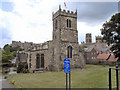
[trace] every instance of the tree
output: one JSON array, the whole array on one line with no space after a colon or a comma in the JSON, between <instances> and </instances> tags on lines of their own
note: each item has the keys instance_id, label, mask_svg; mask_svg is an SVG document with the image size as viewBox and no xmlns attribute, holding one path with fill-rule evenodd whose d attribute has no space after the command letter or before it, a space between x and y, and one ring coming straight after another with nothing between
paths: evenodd
<instances>
[{"instance_id":1,"label":"tree","mask_svg":"<svg viewBox=\"0 0 120 90\"><path fill-rule=\"evenodd\" d=\"M80 46L79 44L79 50L80 52L84 52L84 49L87 48L86 44L85 46L83 42Z\"/></svg>"},{"instance_id":2,"label":"tree","mask_svg":"<svg viewBox=\"0 0 120 90\"><path fill-rule=\"evenodd\" d=\"M4 51L6 51L7 54L10 54L10 46L11 45L7 44L3 47Z\"/></svg>"},{"instance_id":3,"label":"tree","mask_svg":"<svg viewBox=\"0 0 120 90\"><path fill-rule=\"evenodd\" d=\"M13 52L10 52L11 46L8 44L6 44L3 48L4 50L2 52L2 64L3 68L6 67L12 66L11 65L11 60L14 59L13 53L14 54Z\"/></svg>"},{"instance_id":4,"label":"tree","mask_svg":"<svg viewBox=\"0 0 120 90\"><path fill-rule=\"evenodd\" d=\"M25 49L22 49L22 48L18 46L19 47L12 47L11 45L7 44L3 47L2 56L2 65L3 67L7 67L11 65L11 60L15 58L16 56L17 51L21 51Z\"/></svg>"},{"instance_id":5,"label":"tree","mask_svg":"<svg viewBox=\"0 0 120 90\"><path fill-rule=\"evenodd\" d=\"M116 58L117 56L119 59L120 62L120 13L116 13L116 14L112 16L110 20L108 22L106 21L103 25L102 29L101 30L101 34L103 35L103 39L105 39L108 45L111 46L110 50L111 48L111 52L112 50Z\"/></svg>"},{"instance_id":6,"label":"tree","mask_svg":"<svg viewBox=\"0 0 120 90\"><path fill-rule=\"evenodd\" d=\"M9 67L11 64L10 60L11 61L13 59L14 59L13 53L7 53L6 51L2 51L2 66L5 67Z\"/></svg>"}]
</instances>

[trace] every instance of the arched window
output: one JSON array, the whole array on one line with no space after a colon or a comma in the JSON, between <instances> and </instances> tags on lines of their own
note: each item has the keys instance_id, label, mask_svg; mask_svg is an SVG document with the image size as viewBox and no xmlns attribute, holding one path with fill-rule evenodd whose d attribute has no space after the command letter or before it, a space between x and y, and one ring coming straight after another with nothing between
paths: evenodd
<instances>
[{"instance_id":1,"label":"arched window","mask_svg":"<svg viewBox=\"0 0 120 90\"><path fill-rule=\"evenodd\" d=\"M72 58L72 47L70 46L68 46L67 51L67 58Z\"/></svg>"},{"instance_id":2,"label":"arched window","mask_svg":"<svg viewBox=\"0 0 120 90\"><path fill-rule=\"evenodd\" d=\"M36 56L36 68L40 68L40 55L38 53Z\"/></svg>"},{"instance_id":3,"label":"arched window","mask_svg":"<svg viewBox=\"0 0 120 90\"><path fill-rule=\"evenodd\" d=\"M58 26L57 21L56 19L55 24L55 28L56 30Z\"/></svg>"},{"instance_id":4,"label":"arched window","mask_svg":"<svg viewBox=\"0 0 120 90\"><path fill-rule=\"evenodd\" d=\"M44 54L41 54L41 68L44 68Z\"/></svg>"}]
</instances>

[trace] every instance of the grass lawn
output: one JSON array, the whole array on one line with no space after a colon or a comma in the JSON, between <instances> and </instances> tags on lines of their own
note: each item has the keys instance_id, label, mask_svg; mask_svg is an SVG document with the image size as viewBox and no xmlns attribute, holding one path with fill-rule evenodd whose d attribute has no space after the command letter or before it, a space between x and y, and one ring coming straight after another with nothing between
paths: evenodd
<instances>
[{"instance_id":1,"label":"grass lawn","mask_svg":"<svg viewBox=\"0 0 120 90\"><path fill-rule=\"evenodd\" d=\"M108 69L110 67L106 66L105 67L101 65L102 66L98 65L86 65L86 69L83 69L71 70L71 87L74 88L108 88L109 83L108 82L109 77L107 76L109 76ZM60 71L62 72L47 72L43 73L21 74L9 76L8 79L11 83L12 80L15 80L16 87L29 88L65 88L66 77L66 73L65 75L64 71ZM112 87L115 86L116 81L115 80L115 72L116 71L112 70Z\"/></svg>"}]
</instances>

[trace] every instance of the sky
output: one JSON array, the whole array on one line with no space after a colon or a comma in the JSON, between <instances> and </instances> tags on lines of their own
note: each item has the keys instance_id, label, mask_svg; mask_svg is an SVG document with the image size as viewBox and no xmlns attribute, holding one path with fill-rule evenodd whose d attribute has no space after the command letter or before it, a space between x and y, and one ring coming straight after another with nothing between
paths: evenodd
<instances>
[{"instance_id":1,"label":"sky","mask_svg":"<svg viewBox=\"0 0 120 90\"><path fill-rule=\"evenodd\" d=\"M95 42L95 36L100 35L101 35L100 29L102 28L102 24L109 20L113 14L117 13L118 11L118 0L108 0L111 2L106 1L102 2L95 0L85 0L83 2L80 0L36 0L1 0L0 3L0 47L2 47L6 44L11 44L13 40L14 41L18 41L25 42L23 41L38 43L42 43L49 40L52 40L52 29L53 31L52 22L52 12L56 12L58 9L60 4L62 9L69 10L75 12L77 8L77 21L78 39L79 43L85 41L85 34L87 33L91 33L92 35L92 42ZM67 8L65 7L64 2L66 3Z\"/></svg>"}]
</instances>

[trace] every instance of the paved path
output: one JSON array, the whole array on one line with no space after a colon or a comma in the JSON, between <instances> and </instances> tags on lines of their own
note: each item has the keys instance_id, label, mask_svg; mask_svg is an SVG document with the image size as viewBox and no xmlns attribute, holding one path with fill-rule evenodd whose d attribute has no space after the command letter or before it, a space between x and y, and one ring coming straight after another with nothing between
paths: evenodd
<instances>
[{"instance_id":1,"label":"paved path","mask_svg":"<svg viewBox=\"0 0 120 90\"><path fill-rule=\"evenodd\" d=\"M10 83L6 80L8 79L2 79L2 88L15 88L12 84L8 84Z\"/></svg>"},{"instance_id":2,"label":"paved path","mask_svg":"<svg viewBox=\"0 0 120 90\"><path fill-rule=\"evenodd\" d=\"M3 79L5 78L1 76L3 75L0 75L0 90L3 88L15 88L11 83L10 85L7 79ZM15 74L18 74L12 70L14 69L12 68L10 68L10 71L7 76Z\"/></svg>"}]
</instances>

